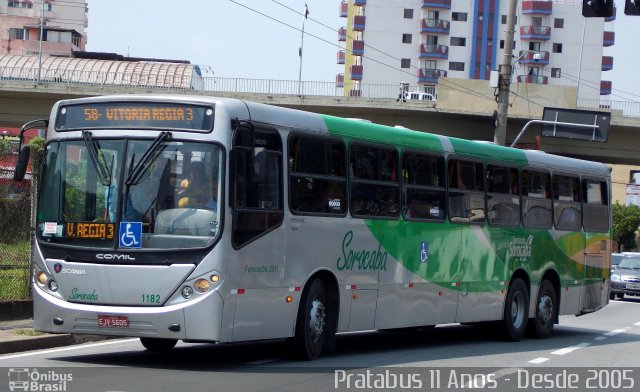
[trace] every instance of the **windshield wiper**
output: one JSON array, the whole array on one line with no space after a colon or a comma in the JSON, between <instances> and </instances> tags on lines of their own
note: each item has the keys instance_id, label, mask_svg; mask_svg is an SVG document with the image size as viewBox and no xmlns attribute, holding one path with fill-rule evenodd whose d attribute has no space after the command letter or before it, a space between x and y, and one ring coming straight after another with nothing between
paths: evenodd
<instances>
[{"instance_id":1,"label":"windshield wiper","mask_svg":"<svg viewBox=\"0 0 640 392\"><path fill-rule=\"evenodd\" d=\"M156 160L159 155L164 149L166 146L165 142L171 140L172 136L171 132L167 131L163 131L156 138L151 145L145 152L136 165L129 172L129 174L125 182L126 185L135 185L147 174L150 169L150 163Z\"/></svg>"},{"instance_id":2,"label":"windshield wiper","mask_svg":"<svg viewBox=\"0 0 640 392\"><path fill-rule=\"evenodd\" d=\"M87 148L88 154L92 162L101 183L106 186L109 186L111 182L111 171L107 167L104 157L100 151L96 141L94 140L90 131L83 131L82 134L83 140Z\"/></svg>"}]
</instances>

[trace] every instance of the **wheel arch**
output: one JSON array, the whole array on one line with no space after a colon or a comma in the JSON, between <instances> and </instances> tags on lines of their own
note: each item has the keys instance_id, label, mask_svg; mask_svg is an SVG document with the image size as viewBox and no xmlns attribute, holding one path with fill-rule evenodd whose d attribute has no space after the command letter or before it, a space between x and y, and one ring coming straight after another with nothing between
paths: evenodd
<instances>
[{"instance_id":1,"label":"wheel arch","mask_svg":"<svg viewBox=\"0 0 640 392\"><path fill-rule=\"evenodd\" d=\"M316 279L320 279L323 283L325 287L330 313L327 338L325 340L325 350L332 352L335 346L335 334L337 330L339 313L340 313L340 298L338 281L335 275L331 270L322 269L313 272L307 279L304 284L301 296L301 298L309 288L312 282ZM297 312L300 312L300 304L297 310L294 324L297 324L298 316ZM294 332L298 325L294 325Z\"/></svg>"}]
</instances>

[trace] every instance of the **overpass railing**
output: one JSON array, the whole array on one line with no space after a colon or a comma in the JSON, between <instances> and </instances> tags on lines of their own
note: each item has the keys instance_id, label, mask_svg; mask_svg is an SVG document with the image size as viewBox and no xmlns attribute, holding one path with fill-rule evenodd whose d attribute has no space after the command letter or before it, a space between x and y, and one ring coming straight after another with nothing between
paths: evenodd
<instances>
[{"instance_id":1,"label":"overpass railing","mask_svg":"<svg viewBox=\"0 0 640 392\"><path fill-rule=\"evenodd\" d=\"M344 81L330 82L302 81L237 78L208 77L162 74L145 74L133 73L43 69L39 76L37 68L9 67L0 67L0 80L21 81L28 83L38 83L38 77L43 84L59 84L105 86L162 89L192 91L234 93L250 93L254 94L332 97L350 97L354 99L399 99L400 87L396 84L376 84ZM596 99L586 99L578 98L577 103L578 109L607 111L624 117L640 117L640 102L626 101L604 101ZM410 85L404 87L405 91L424 91L437 97L436 87L424 87Z\"/></svg>"},{"instance_id":2,"label":"overpass railing","mask_svg":"<svg viewBox=\"0 0 640 392\"><path fill-rule=\"evenodd\" d=\"M291 95L337 97L348 97L372 99L397 99L399 94L399 84L371 84L356 82L326 82L259 79L208 77L162 74L149 74L71 70L61 70L43 69L39 75L36 68L9 67L0 67L0 80L21 81L32 83L38 83L38 77L41 84L62 84L128 87L135 87L233 93L248 93L274 95ZM437 96L434 87L428 88L413 86L408 86L409 91L423 91Z\"/></svg>"}]
</instances>

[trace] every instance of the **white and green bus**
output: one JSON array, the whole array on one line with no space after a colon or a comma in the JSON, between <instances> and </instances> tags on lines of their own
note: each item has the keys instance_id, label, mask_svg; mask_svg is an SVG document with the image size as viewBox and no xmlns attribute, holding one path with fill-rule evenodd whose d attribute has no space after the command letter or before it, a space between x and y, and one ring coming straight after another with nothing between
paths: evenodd
<instances>
[{"instance_id":1,"label":"white and green bus","mask_svg":"<svg viewBox=\"0 0 640 392\"><path fill-rule=\"evenodd\" d=\"M610 172L604 164L460 139L232 99L182 96L115 96L59 101L47 122L47 137L37 213L33 295L37 331L138 337L148 350L169 350L179 341L218 343L288 338L301 358L313 359L334 346L336 333L460 323L492 324L510 340L521 340L527 331L534 337L546 338L561 315L582 315L607 305L610 268Z\"/></svg>"}]
</instances>

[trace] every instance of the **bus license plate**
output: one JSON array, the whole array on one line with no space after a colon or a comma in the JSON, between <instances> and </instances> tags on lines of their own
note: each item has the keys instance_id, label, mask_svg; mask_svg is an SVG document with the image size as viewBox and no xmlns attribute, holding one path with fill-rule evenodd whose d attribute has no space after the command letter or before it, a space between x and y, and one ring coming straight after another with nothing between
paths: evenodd
<instances>
[{"instance_id":1,"label":"bus license plate","mask_svg":"<svg viewBox=\"0 0 640 392\"><path fill-rule=\"evenodd\" d=\"M98 317L98 327L129 327L129 322L128 317L124 316L100 315Z\"/></svg>"},{"instance_id":2,"label":"bus license plate","mask_svg":"<svg viewBox=\"0 0 640 392\"><path fill-rule=\"evenodd\" d=\"M640 283L627 283L626 286L627 289L638 290L640 290Z\"/></svg>"}]
</instances>

